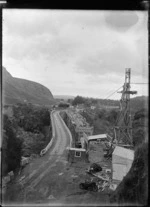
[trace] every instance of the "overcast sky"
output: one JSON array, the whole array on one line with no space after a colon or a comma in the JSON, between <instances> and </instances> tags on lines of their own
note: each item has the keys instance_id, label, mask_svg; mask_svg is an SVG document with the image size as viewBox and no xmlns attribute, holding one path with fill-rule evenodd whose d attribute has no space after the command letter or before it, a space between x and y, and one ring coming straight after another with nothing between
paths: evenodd
<instances>
[{"instance_id":1,"label":"overcast sky","mask_svg":"<svg viewBox=\"0 0 150 207\"><path fill-rule=\"evenodd\" d=\"M131 68L131 82L148 82L148 34L147 23L148 15L146 11L120 11L105 11L51 10L23 10L3 9L3 66L15 77L22 78L38 82L49 88L53 95L78 95L101 98L105 98L114 91L118 89L124 83L125 75L125 68ZM138 95L147 95L148 85L132 85L131 90L138 90ZM116 94L109 98L115 99L119 99L121 94Z\"/></svg>"}]
</instances>

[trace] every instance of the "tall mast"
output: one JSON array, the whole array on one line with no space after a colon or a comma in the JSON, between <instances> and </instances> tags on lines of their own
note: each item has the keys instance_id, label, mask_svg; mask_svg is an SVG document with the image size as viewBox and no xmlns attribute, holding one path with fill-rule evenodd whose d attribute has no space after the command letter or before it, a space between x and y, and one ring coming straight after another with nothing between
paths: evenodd
<instances>
[{"instance_id":1,"label":"tall mast","mask_svg":"<svg viewBox=\"0 0 150 207\"><path fill-rule=\"evenodd\" d=\"M129 68L125 69L125 82L123 86L123 90L118 93L122 93L121 99L120 102L120 112L118 118L116 122L116 126L114 128L114 134L115 134L114 138L116 142L117 145L131 145L132 147L132 125L131 118L130 101L130 94L132 94L132 95L137 93L137 91L130 91L130 84L131 74L131 70L132 69Z\"/></svg>"}]
</instances>

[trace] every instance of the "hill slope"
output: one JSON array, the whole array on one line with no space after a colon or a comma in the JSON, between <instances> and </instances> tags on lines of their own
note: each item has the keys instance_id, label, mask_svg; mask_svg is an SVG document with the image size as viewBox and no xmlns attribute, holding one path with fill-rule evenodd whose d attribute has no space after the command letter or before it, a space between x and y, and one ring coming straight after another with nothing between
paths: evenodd
<instances>
[{"instance_id":1,"label":"hill slope","mask_svg":"<svg viewBox=\"0 0 150 207\"><path fill-rule=\"evenodd\" d=\"M74 99L76 97L69 95L54 95L54 98L58 99L62 99L66 100L70 99Z\"/></svg>"},{"instance_id":2,"label":"hill slope","mask_svg":"<svg viewBox=\"0 0 150 207\"><path fill-rule=\"evenodd\" d=\"M2 85L3 89L3 102L6 104L13 104L18 103L29 102L35 104L42 104L46 105L53 104L55 101L52 94L49 89L42 85L38 83L31 81L23 79L16 78L12 77L10 73L3 67L2 76L3 74L3 81Z\"/></svg>"}]
</instances>

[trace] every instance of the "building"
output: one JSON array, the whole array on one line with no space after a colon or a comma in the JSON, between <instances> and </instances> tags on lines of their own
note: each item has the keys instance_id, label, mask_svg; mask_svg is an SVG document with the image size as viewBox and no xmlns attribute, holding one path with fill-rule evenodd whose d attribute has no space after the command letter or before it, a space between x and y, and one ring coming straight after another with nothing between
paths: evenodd
<instances>
[{"instance_id":1,"label":"building","mask_svg":"<svg viewBox=\"0 0 150 207\"><path fill-rule=\"evenodd\" d=\"M87 136L91 136L93 133L93 127L88 126L90 125L86 125L84 126L76 126L75 130L79 135L79 140L82 136L83 138L83 134L84 132Z\"/></svg>"},{"instance_id":2,"label":"building","mask_svg":"<svg viewBox=\"0 0 150 207\"><path fill-rule=\"evenodd\" d=\"M97 107L93 105L89 108L91 108L93 110Z\"/></svg>"},{"instance_id":3,"label":"building","mask_svg":"<svg viewBox=\"0 0 150 207\"><path fill-rule=\"evenodd\" d=\"M103 141L108 140L107 135L108 134L100 134L96 135L88 136L88 141L95 141L99 140Z\"/></svg>"},{"instance_id":4,"label":"building","mask_svg":"<svg viewBox=\"0 0 150 207\"><path fill-rule=\"evenodd\" d=\"M116 146L112 154L112 180L117 182L121 182L124 176L127 174L131 167L132 163L134 159L134 151L129 149L124 148L119 146Z\"/></svg>"},{"instance_id":5,"label":"building","mask_svg":"<svg viewBox=\"0 0 150 207\"><path fill-rule=\"evenodd\" d=\"M88 154L86 150L87 149L79 148L68 148L68 161L71 162L88 162Z\"/></svg>"},{"instance_id":6,"label":"building","mask_svg":"<svg viewBox=\"0 0 150 207\"><path fill-rule=\"evenodd\" d=\"M83 137L81 138L81 142L82 148L85 148L88 152L89 148L89 145L91 141L100 141L98 142L103 141L107 141L109 144L109 140L107 134L101 134L89 136L88 137L86 133L83 133Z\"/></svg>"}]
</instances>

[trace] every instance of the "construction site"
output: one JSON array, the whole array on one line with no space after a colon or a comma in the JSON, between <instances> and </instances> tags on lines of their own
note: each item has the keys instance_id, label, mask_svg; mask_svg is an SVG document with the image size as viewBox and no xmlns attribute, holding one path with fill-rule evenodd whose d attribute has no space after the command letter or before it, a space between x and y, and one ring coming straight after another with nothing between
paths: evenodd
<instances>
[{"instance_id":1,"label":"construction site","mask_svg":"<svg viewBox=\"0 0 150 207\"><path fill-rule=\"evenodd\" d=\"M120 101L120 109L114 129L114 133L113 137L108 134L101 134L93 135L93 128L89 126L84 117L80 114L78 109L68 109L66 112L69 121L66 121L66 125L71 129L73 138L73 144L68 150L68 162L73 163L83 162L88 163L88 168L85 172L91 175L91 180L85 182L80 184L80 188L92 190L93 185L93 191L114 191L129 171L132 165L134 158L134 152L132 140L132 124L130 108L130 95L133 95L137 93L137 91L131 91L130 88L131 70L126 68L125 73L125 82L122 91L118 92L122 94ZM93 179L96 178L96 182L93 183ZM73 126L74 132L72 129Z\"/></svg>"},{"instance_id":2,"label":"construction site","mask_svg":"<svg viewBox=\"0 0 150 207\"><path fill-rule=\"evenodd\" d=\"M135 203L135 201L144 204L147 200L147 174L148 170L147 159L147 146L148 138L144 141L144 145L135 150L133 139L133 128L130 103L130 95L136 94L136 91L131 91L130 78L131 80L131 69L125 69L125 82L121 91L117 91L121 94L119 112L118 110L116 121L112 130L101 133L95 133L94 128L82 114L84 107L79 109L79 107L57 108L51 111L52 131L52 137L49 143L41 152L39 156L35 159L28 161L24 158L21 160L22 168L18 175L12 181L8 183L4 197L5 202L12 203L12 202L29 204L38 203L43 204L48 203L54 205L60 204L65 206L66 204L73 205L81 204L86 205L100 205L108 205L112 203Z\"/></svg>"}]
</instances>

